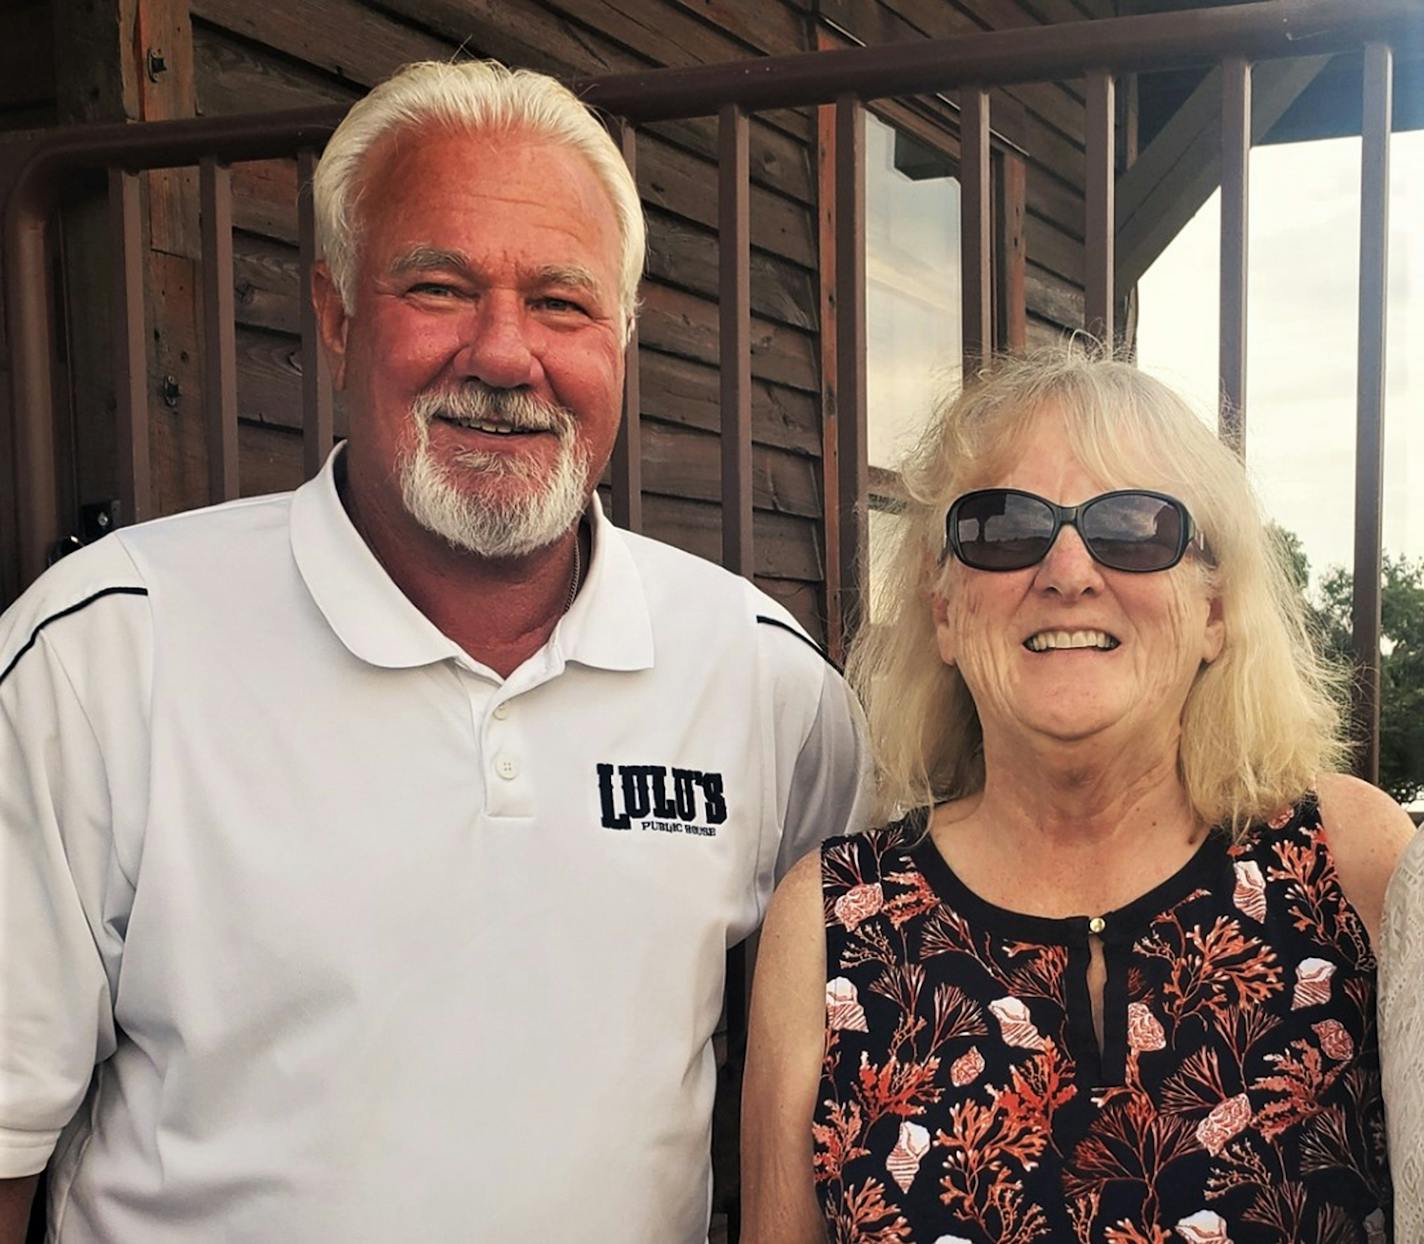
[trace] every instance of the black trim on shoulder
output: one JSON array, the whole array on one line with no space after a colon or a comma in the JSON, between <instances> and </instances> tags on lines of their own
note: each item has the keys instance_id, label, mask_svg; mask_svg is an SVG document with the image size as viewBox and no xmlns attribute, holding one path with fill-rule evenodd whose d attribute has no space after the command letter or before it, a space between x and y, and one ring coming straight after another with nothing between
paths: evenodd
<instances>
[{"instance_id":1,"label":"black trim on shoulder","mask_svg":"<svg viewBox=\"0 0 1424 1244\"><path fill-rule=\"evenodd\" d=\"M822 659L839 673L843 673L841 667L834 662L823 648L797 628L778 619L759 614L755 616L757 622L778 628L792 634L817 653Z\"/></svg>"},{"instance_id":2,"label":"black trim on shoulder","mask_svg":"<svg viewBox=\"0 0 1424 1244\"><path fill-rule=\"evenodd\" d=\"M0 675L0 684L3 684L22 658L35 644L41 631L51 623L77 612L102 598L112 595L132 595L145 596L149 594L147 588L122 586L103 589L81 601L46 618L37 625L27 641L16 653Z\"/></svg>"}]
</instances>

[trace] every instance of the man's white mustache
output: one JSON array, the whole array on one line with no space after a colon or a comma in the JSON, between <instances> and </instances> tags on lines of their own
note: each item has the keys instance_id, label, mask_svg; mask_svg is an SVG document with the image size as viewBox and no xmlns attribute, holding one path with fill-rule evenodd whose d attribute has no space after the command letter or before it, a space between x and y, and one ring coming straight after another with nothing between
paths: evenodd
<instances>
[{"instance_id":1,"label":"man's white mustache","mask_svg":"<svg viewBox=\"0 0 1424 1244\"><path fill-rule=\"evenodd\" d=\"M412 403L411 412L423 425L438 417L446 417L469 422L498 422L523 431L555 431L562 434L573 427L573 416L562 407L544 401L518 389L499 389L481 385L467 385L462 388L422 393Z\"/></svg>"}]
</instances>

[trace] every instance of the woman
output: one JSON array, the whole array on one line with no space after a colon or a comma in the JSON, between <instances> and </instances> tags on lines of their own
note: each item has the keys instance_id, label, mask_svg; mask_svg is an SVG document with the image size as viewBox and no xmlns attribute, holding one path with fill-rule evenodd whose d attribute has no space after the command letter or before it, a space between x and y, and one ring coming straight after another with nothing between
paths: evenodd
<instances>
[{"instance_id":1,"label":"woman","mask_svg":"<svg viewBox=\"0 0 1424 1244\"><path fill-rule=\"evenodd\" d=\"M1387 879L1411 829L1407 816L1375 788L1335 773L1342 757L1331 675L1314 659L1295 599L1237 461L1175 395L1131 366L1070 351L998 366L948 408L906 467L903 529L878 616L852 654L851 675L867 704L885 829L832 841L789 873L773 902L761 941L744 1096L745 1238L764 1244L822 1240L962 1244L1371 1241L1387 1239L1389 1201L1374 1015L1373 940Z\"/></svg>"}]
</instances>

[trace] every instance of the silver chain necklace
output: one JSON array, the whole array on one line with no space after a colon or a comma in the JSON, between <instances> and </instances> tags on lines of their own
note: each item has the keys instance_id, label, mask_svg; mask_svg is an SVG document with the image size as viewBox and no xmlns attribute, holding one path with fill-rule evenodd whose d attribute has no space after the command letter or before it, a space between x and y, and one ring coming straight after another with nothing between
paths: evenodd
<instances>
[{"instance_id":1,"label":"silver chain necklace","mask_svg":"<svg viewBox=\"0 0 1424 1244\"><path fill-rule=\"evenodd\" d=\"M581 579L581 554L579 536L576 528L573 569L566 597L561 614L567 614L575 600Z\"/></svg>"}]
</instances>

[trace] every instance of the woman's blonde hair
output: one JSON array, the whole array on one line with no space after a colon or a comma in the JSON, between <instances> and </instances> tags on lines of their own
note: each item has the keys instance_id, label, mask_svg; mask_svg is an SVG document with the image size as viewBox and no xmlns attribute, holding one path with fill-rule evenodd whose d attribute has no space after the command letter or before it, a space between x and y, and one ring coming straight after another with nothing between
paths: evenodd
<instances>
[{"instance_id":1,"label":"woman's blonde hair","mask_svg":"<svg viewBox=\"0 0 1424 1244\"><path fill-rule=\"evenodd\" d=\"M1344 754L1340 700L1344 675L1319 657L1307 627L1300 593L1285 565L1283 549L1266 525L1241 463L1176 393L1136 368L1079 341L1021 358L999 358L943 407L902 466L904 506L869 617L851 649L847 675L866 705L876 766L879 817L888 820L912 808L971 795L985 784L981 728L974 702L958 670L940 660L929 597L953 592L945 552L945 513L957 495L993 480L1026 449L1036 419L1048 406L1062 414L1074 453L1085 469L1104 480L1167 491L1185 501L1207 543L1211 559L1197 561L1222 607L1225 640L1219 658L1200 669L1183 710L1179 768L1188 797L1201 820L1239 832L1307 791L1318 774L1339 768Z\"/></svg>"}]
</instances>

